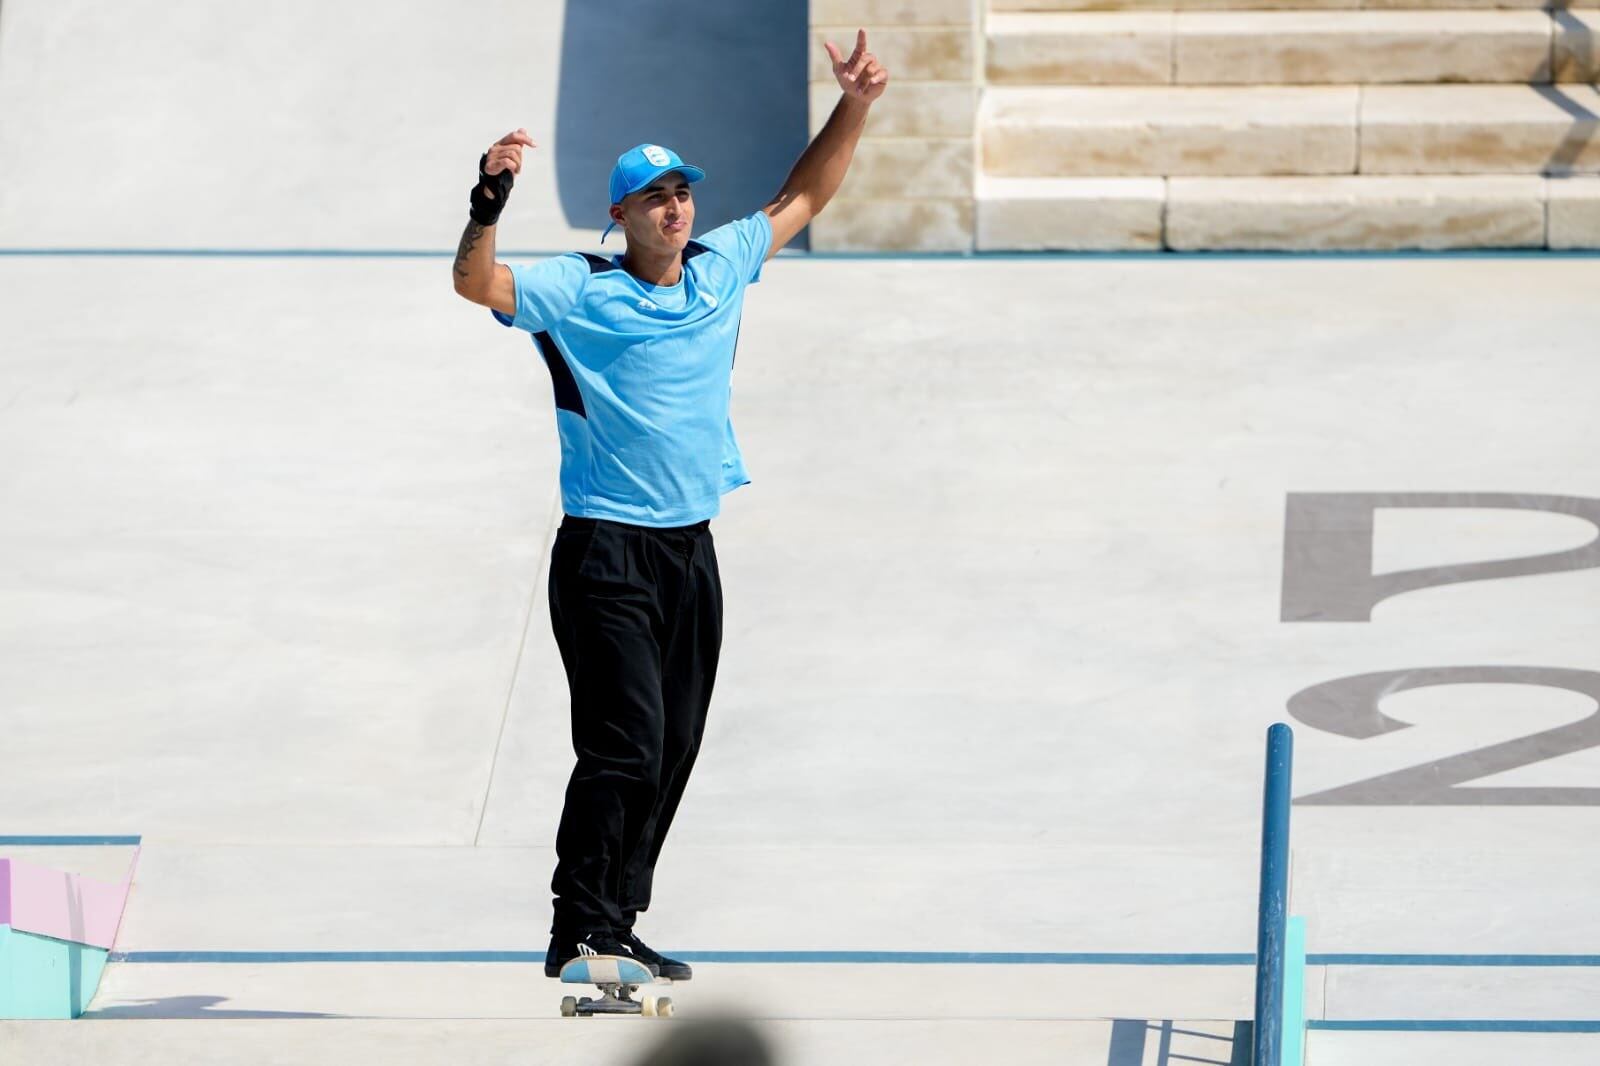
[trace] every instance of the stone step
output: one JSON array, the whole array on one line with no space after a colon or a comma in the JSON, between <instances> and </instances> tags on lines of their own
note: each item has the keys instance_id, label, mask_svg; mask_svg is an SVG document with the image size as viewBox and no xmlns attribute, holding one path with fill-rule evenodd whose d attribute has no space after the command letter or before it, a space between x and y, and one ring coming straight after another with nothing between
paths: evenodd
<instances>
[{"instance_id":1,"label":"stone step","mask_svg":"<svg viewBox=\"0 0 1600 1066\"><path fill-rule=\"evenodd\" d=\"M1373 174L1600 173L1600 91L1593 85L1537 86L1462 86L1382 86L1363 89L1360 112L1360 172Z\"/></svg>"},{"instance_id":2,"label":"stone step","mask_svg":"<svg viewBox=\"0 0 1600 1066\"><path fill-rule=\"evenodd\" d=\"M992 87L985 92L978 120L982 172L997 177L1139 176L1231 176L1457 173L1547 174L1600 173L1600 91L1595 86L1451 85L1444 86L1210 87Z\"/></svg>"},{"instance_id":3,"label":"stone step","mask_svg":"<svg viewBox=\"0 0 1600 1066\"><path fill-rule=\"evenodd\" d=\"M982 178L977 186L976 230L978 251L1156 251L1271 250L1294 251L1501 248L1600 248L1600 177L1492 176L1375 176L1232 178Z\"/></svg>"},{"instance_id":4,"label":"stone step","mask_svg":"<svg viewBox=\"0 0 1600 1066\"><path fill-rule=\"evenodd\" d=\"M1067 176L1325 174L1354 173L1357 160L1356 122L1360 91L1354 86L1333 87L1256 87L1018 88L992 87L986 91L978 118L982 171L1003 177L1063 177Z\"/></svg>"},{"instance_id":5,"label":"stone step","mask_svg":"<svg viewBox=\"0 0 1600 1066\"><path fill-rule=\"evenodd\" d=\"M1542 248L1546 246L1545 179L1535 176L1438 177L1382 177L1348 176L1329 178L1172 179L1169 183L1165 230L1166 247L1179 251L1222 250L1371 250L1497 248Z\"/></svg>"},{"instance_id":6,"label":"stone step","mask_svg":"<svg viewBox=\"0 0 1600 1066\"><path fill-rule=\"evenodd\" d=\"M1065 12L1110 11L1149 12L1239 10L1348 10L1519 9L1528 10L1569 8L1584 0L989 0L989 15L1023 12Z\"/></svg>"},{"instance_id":7,"label":"stone step","mask_svg":"<svg viewBox=\"0 0 1600 1066\"><path fill-rule=\"evenodd\" d=\"M992 14L987 23L987 76L990 84L1220 84L1259 85L1437 82L1551 82L1553 41L1564 60L1558 73L1567 81L1592 81L1595 30L1600 28L1600 11L1571 12L1558 19L1543 11L1318 11L1120 12Z\"/></svg>"}]
</instances>

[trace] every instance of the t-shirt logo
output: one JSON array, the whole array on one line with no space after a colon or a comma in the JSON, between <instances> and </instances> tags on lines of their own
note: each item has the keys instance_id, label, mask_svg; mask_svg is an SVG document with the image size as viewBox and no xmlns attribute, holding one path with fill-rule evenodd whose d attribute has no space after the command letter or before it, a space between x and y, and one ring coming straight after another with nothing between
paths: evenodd
<instances>
[{"instance_id":1,"label":"t-shirt logo","mask_svg":"<svg viewBox=\"0 0 1600 1066\"><path fill-rule=\"evenodd\" d=\"M641 149L645 157L652 166L667 166L671 159L665 149L656 145L646 145Z\"/></svg>"},{"instance_id":2,"label":"t-shirt logo","mask_svg":"<svg viewBox=\"0 0 1600 1066\"><path fill-rule=\"evenodd\" d=\"M705 292L704 297L705 301L713 308L717 307L718 302L715 296L709 292Z\"/></svg>"},{"instance_id":3,"label":"t-shirt logo","mask_svg":"<svg viewBox=\"0 0 1600 1066\"><path fill-rule=\"evenodd\" d=\"M656 305L647 299L640 299L636 306L638 310L645 311L652 311L657 309Z\"/></svg>"}]
</instances>

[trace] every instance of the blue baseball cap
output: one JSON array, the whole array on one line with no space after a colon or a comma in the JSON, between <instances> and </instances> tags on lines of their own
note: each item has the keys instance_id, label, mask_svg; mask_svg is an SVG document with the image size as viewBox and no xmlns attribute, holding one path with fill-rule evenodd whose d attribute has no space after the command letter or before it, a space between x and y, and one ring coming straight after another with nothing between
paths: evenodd
<instances>
[{"instance_id":1,"label":"blue baseball cap","mask_svg":"<svg viewBox=\"0 0 1600 1066\"><path fill-rule=\"evenodd\" d=\"M664 173L679 170L690 184L705 178L705 173L701 168L684 163L674 151L655 144L646 143L637 146L622 154L611 172L609 183L610 203L619 204L625 197L644 188ZM612 222L602 234L602 243L616 223Z\"/></svg>"}]
</instances>

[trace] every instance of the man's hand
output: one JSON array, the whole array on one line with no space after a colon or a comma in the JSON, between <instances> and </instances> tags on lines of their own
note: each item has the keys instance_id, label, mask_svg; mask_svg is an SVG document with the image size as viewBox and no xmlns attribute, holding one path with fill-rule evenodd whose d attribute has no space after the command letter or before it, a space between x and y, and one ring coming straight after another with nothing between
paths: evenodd
<instances>
[{"instance_id":1,"label":"man's hand","mask_svg":"<svg viewBox=\"0 0 1600 1066\"><path fill-rule=\"evenodd\" d=\"M497 141L488 149L483 170L486 175L496 175L509 168L514 175L520 174L522 167L522 146L537 147L524 128L519 128Z\"/></svg>"},{"instance_id":2,"label":"man's hand","mask_svg":"<svg viewBox=\"0 0 1600 1066\"><path fill-rule=\"evenodd\" d=\"M842 90L849 98L870 104L882 95L885 90L889 72L879 64L875 56L867 50L866 30L860 29L855 48L848 58L843 58L839 48L829 40L824 44L832 63L833 72Z\"/></svg>"},{"instance_id":3,"label":"man's hand","mask_svg":"<svg viewBox=\"0 0 1600 1066\"><path fill-rule=\"evenodd\" d=\"M522 145L535 146L524 129L519 128L496 142L480 157L478 182L470 192L470 214L473 220L484 227L496 225L514 184L515 175L521 172Z\"/></svg>"}]
</instances>

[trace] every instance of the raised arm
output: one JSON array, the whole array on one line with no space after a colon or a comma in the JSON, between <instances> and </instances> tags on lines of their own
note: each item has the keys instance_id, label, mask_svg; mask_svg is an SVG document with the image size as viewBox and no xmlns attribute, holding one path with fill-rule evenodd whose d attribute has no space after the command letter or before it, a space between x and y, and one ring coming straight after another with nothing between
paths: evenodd
<instances>
[{"instance_id":1,"label":"raised arm","mask_svg":"<svg viewBox=\"0 0 1600 1066\"><path fill-rule=\"evenodd\" d=\"M831 42L824 42L843 95L825 124L799 158L776 197L764 208L774 232L768 259L795 237L825 206L841 185L872 105L885 91L889 74L868 50L865 30L858 30L856 47L849 57L843 57L838 47Z\"/></svg>"},{"instance_id":2,"label":"raised arm","mask_svg":"<svg viewBox=\"0 0 1600 1066\"><path fill-rule=\"evenodd\" d=\"M514 283L510 268L494 260L496 225L515 176L521 171L523 146L536 147L524 129L519 128L491 146L480 162L480 181L473 190L471 217L461 239L453 266L454 290L464 298L509 315L516 313Z\"/></svg>"}]
</instances>

